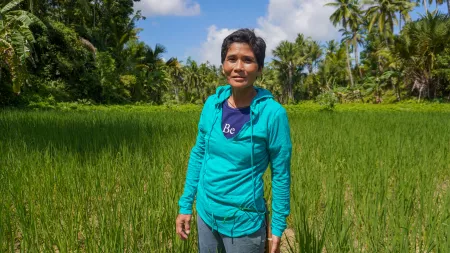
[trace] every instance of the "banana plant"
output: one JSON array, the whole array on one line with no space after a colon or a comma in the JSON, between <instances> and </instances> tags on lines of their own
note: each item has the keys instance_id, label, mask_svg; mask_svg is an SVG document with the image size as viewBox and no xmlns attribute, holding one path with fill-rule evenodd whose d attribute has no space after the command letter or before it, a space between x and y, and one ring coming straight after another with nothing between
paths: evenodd
<instances>
[{"instance_id":1,"label":"banana plant","mask_svg":"<svg viewBox=\"0 0 450 253\"><path fill-rule=\"evenodd\" d=\"M31 58L31 45L35 40L30 28L31 24L36 23L45 28L45 26L36 16L26 11L17 9L18 5L24 0L14 0L1 7L0 12L0 68L5 67L10 73L13 85L13 91L20 94L20 88L26 80L27 71L26 70L26 59Z\"/></svg>"},{"instance_id":2,"label":"banana plant","mask_svg":"<svg viewBox=\"0 0 450 253\"><path fill-rule=\"evenodd\" d=\"M365 87L364 95L368 96L369 95L373 95L375 99L375 103L381 103L382 101L383 89L387 84L387 82L385 82L378 77L371 76L366 78L363 84L364 89Z\"/></svg>"}]
</instances>

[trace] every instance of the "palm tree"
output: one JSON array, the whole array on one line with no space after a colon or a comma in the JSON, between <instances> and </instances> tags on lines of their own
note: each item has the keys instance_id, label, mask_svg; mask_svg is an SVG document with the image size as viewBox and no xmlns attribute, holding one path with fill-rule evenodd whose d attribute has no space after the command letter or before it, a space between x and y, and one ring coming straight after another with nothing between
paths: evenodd
<instances>
[{"instance_id":1,"label":"palm tree","mask_svg":"<svg viewBox=\"0 0 450 253\"><path fill-rule=\"evenodd\" d=\"M196 61L189 58L188 57L185 67L185 78L184 82L185 86L184 85L185 93L185 100L187 100L188 95L192 93L191 91L195 88L195 99L199 99L201 95L200 94L200 86L201 78L199 68L199 66ZM194 102L191 97L190 101L188 102Z\"/></svg>"},{"instance_id":2,"label":"palm tree","mask_svg":"<svg viewBox=\"0 0 450 253\"><path fill-rule=\"evenodd\" d=\"M200 64L198 73L200 82L198 84L198 88L201 90L198 95L199 97L199 99L201 99L203 103L206 101L206 97L208 86L211 85L212 82L210 72L210 66L209 62L204 63Z\"/></svg>"},{"instance_id":3,"label":"palm tree","mask_svg":"<svg viewBox=\"0 0 450 253\"><path fill-rule=\"evenodd\" d=\"M135 59L135 68L139 70L142 81L143 82L138 84L135 88L134 95L136 99L140 99L142 94L147 90L151 90L156 93L157 99L159 99L159 95L160 91L158 85L162 84L159 81L167 74L164 69L165 62L162 58L162 54L166 52L166 50L164 46L160 44L156 44L154 48L152 48L147 45L143 45L136 54ZM125 49L124 54L129 53L129 51ZM125 67L129 67L126 65L127 61L125 61ZM132 39L136 41L136 38Z\"/></svg>"},{"instance_id":4,"label":"palm tree","mask_svg":"<svg viewBox=\"0 0 450 253\"><path fill-rule=\"evenodd\" d=\"M42 18L47 14L46 11L47 4L43 1L37 0L24 0L21 4L22 8L20 9L26 10L36 16Z\"/></svg>"},{"instance_id":5,"label":"palm tree","mask_svg":"<svg viewBox=\"0 0 450 253\"><path fill-rule=\"evenodd\" d=\"M396 95L397 101L401 100L400 88L400 84L401 80L404 80L403 71L403 66L402 62L393 52L393 48L383 47L378 49L375 53L378 57L378 63L383 70L382 74L381 74L376 77L376 79L382 82L377 84L383 87L390 83ZM398 42L394 47L398 47ZM366 83L369 79L366 79Z\"/></svg>"},{"instance_id":6,"label":"palm tree","mask_svg":"<svg viewBox=\"0 0 450 253\"><path fill-rule=\"evenodd\" d=\"M273 55L278 58L273 60L276 67L286 78L283 87L282 98L283 96L283 102L294 102L293 88L294 78L297 71L298 65L300 65L299 57L300 45L302 38L298 38L297 43L293 43L288 41L282 41L272 52Z\"/></svg>"},{"instance_id":7,"label":"palm tree","mask_svg":"<svg viewBox=\"0 0 450 253\"><path fill-rule=\"evenodd\" d=\"M327 43L326 48L327 53L322 63L319 67L319 74L321 77L322 81L326 86L327 89L330 90L334 88L338 84L340 80L345 80L346 72L346 64L347 56L345 48L343 48L347 46L339 45L336 41L332 40Z\"/></svg>"},{"instance_id":8,"label":"palm tree","mask_svg":"<svg viewBox=\"0 0 450 253\"><path fill-rule=\"evenodd\" d=\"M377 24L379 31L385 38L386 44L389 44L389 39L391 39L394 31L394 25L399 23L395 13L401 9L397 3L397 0L376 0L374 1L369 1L368 3L373 5L366 10L366 14L370 19L368 28L370 33L375 23Z\"/></svg>"},{"instance_id":9,"label":"palm tree","mask_svg":"<svg viewBox=\"0 0 450 253\"><path fill-rule=\"evenodd\" d=\"M334 26L341 24L342 28L346 31L349 27L349 19L357 15L360 11L360 5L358 0L333 0L336 2L328 3L327 2L326 6L331 6L336 7L335 12L330 16L330 20ZM348 47L348 42L347 44L346 50L347 54L347 66L350 83L353 88L354 85L353 77L351 70L350 59Z\"/></svg>"},{"instance_id":10,"label":"palm tree","mask_svg":"<svg viewBox=\"0 0 450 253\"><path fill-rule=\"evenodd\" d=\"M142 67L148 70L149 72L157 70L158 63L159 64L163 64L162 54L166 53L166 49L163 45L159 44L156 44L154 49L150 47L146 46L145 55L144 60L143 58L143 63Z\"/></svg>"},{"instance_id":11,"label":"palm tree","mask_svg":"<svg viewBox=\"0 0 450 253\"><path fill-rule=\"evenodd\" d=\"M447 2L448 13L446 13L450 15L450 0L435 0L436 6L437 9L438 5L441 5L445 3L443 2Z\"/></svg>"},{"instance_id":12,"label":"palm tree","mask_svg":"<svg viewBox=\"0 0 450 253\"><path fill-rule=\"evenodd\" d=\"M181 62L179 62L177 58L171 58L165 63L167 67L168 65L169 72L171 79L172 89L173 89L176 102L178 103L180 102L179 97L179 89L184 79L183 78L183 71L182 67Z\"/></svg>"},{"instance_id":13,"label":"palm tree","mask_svg":"<svg viewBox=\"0 0 450 253\"><path fill-rule=\"evenodd\" d=\"M318 62L321 58L323 53L322 49L320 46L318 41L315 41L311 39L308 39L306 43L305 53L307 56L307 60L306 65L308 69L309 74L312 74L317 67Z\"/></svg>"},{"instance_id":14,"label":"palm tree","mask_svg":"<svg viewBox=\"0 0 450 253\"><path fill-rule=\"evenodd\" d=\"M363 33L363 25L364 21L362 17L362 14L360 10L352 12L348 22L349 30L350 31L343 31L344 36L345 36L347 32L347 36L349 36L349 42L351 42L354 50L355 60L355 64L359 71L360 76L362 79L362 72L359 63L359 56L358 45L362 45L364 36Z\"/></svg>"},{"instance_id":15,"label":"palm tree","mask_svg":"<svg viewBox=\"0 0 450 253\"><path fill-rule=\"evenodd\" d=\"M418 90L419 94L419 101L424 94L431 99L431 92L436 90L435 77L436 57L444 52L450 39L450 19L445 15L436 12L428 13L420 18L421 19L404 27L401 36L395 42L392 53L394 54L398 61L402 63L404 67L404 77L412 86L412 90Z\"/></svg>"},{"instance_id":16,"label":"palm tree","mask_svg":"<svg viewBox=\"0 0 450 253\"><path fill-rule=\"evenodd\" d=\"M397 0L396 4L398 8L399 14L399 31L401 31L402 27L402 20L406 21L405 22L405 23L411 21L411 18L409 14L416 6L417 4L413 2L410 2L410 0Z\"/></svg>"},{"instance_id":17,"label":"palm tree","mask_svg":"<svg viewBox=\"0 0 450 253\"><path fill-rule=\"evenodd\" d=\"M0 72L2 67L8 69L12 78L13 88L14 92L19 93L21 87L26 80L26 59L32 58L30 52L31 52L32 44L35 40L29 26L34 23L38 23L41 27L45 28L45 26L35 15L23 10L13 10L24 0L13 0L0 9Z\"/></svg>"},{"instance_id":18,"label":"palm tree","mask_svg":"<svg viewBox=\"0 0 450 253\"><path fill-rule=\"evenodd\" d=\"M334 40L331 40L326 42L325 47L326 53L327 55L336 53L339 48L339 43Z\"/></svg>"},{"instance_id":19,"label":"palm tree","mask_svg":"<svg viewBox=\"0 0 450 253\"><path fill-rule=\"evenodd\" d=\"M423 2L424 10L425 8L425 13L429 12L428 11L427 1L430 5L432 2L432 0L416 0L419 1Z\"/></svg>"},{"instance_id":20,"label":"palm tree","mask_svg":"<svg viewBox=\"0 0 450 253\"><path fill-rule=\"evenodd\" d=\"M358 45L361 45L363 42L363 35L358 28L352 31L348 31L346 30L340 29L340 33L341 31L343 37L341 42L347 44L351 44L354 51L355 59L355 65L358 69L360 77L362 78L362 71L360 67L359 60L359 54Z\"/></svg>"},{"instance_id":21,"label":"palm tree","mask_svg":"<svg viewBox=\"0 0 450 253\"><path fill-rule=\"evenodd\" d=\"M436 9L438 5L442 5L443 4L445 0L416 0L417 5L418 4L422 1L424 8L426 14L429 10L428 5L432 5L434 2L436 5ZM447 0L447 4L449 13L450 13L450 1L448 0Z\"/></svg>"}]
</instances>

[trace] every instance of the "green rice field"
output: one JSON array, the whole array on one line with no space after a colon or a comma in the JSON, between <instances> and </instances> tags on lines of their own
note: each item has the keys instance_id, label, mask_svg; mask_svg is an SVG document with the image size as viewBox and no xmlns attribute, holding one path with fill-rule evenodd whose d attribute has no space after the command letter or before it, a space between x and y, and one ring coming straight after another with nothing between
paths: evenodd
<instances>
[{"instance_id":1,"label":"green rice field","mask_svg":"<svg viewBox=\"0 0 450 253\"><path fill-rule=\"evenodd\" d=\"M181 111L166 109L130 111L120 110L26 111L8 110L0 111L0 252L196 252L196 232L194 228L188 241L179 240L175 232L175 220L178 210L177 202L182 192L189 153L195 141L199 110ZM291 211L288 221L287 237L283 239L283 252L450 252L450 112L388 111L354 110L330 112L296 110L290 107L289 116L293 146L292 166ZM270 169L266 174L266 197L270 199Z\"/></svg>"}]
</instances>

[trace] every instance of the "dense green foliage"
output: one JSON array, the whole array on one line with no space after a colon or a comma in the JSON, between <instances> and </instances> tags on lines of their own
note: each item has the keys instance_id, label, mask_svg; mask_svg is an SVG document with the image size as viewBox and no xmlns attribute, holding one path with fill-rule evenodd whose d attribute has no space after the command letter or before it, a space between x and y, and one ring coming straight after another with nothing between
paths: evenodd
<instances>
[{"instance_id":1,"label":"dense green foliage","mask_svg":"<svg viewBox=\"0 0 450 253\"><path fill-rule=\"evenodd\" d=\"M118 111L114 107L107 109L72 111L0 111L0 210L0 252L46 252L196 252L196 228L192 231L190 240L183 242L176 237L174 222L178 210L177 201L182 191L190 149L195 141L199 111L192 106L185 108L186 112L168 109L161 112L161 106L148 109L122 106ZM289 228L296 237L290 237L291 252L447 252L449 248L450 186L450 131L444 131L450 124L448 105L446 112L430 111L435 105L430 105L426 112L411 111L405 112L367 110L363 112L340 108L338 112L303 110L288 106L293 141L292 176L292 212L288 219ZM267 198L270 199L270 174L265 177ZM290 249L286 239L284 248Z\"/></svg>"},{"instance_id":2,"label":"dense green foliage","mask_svg":"<svg viewBox=\"0 0 450 253\"><path fill-rule=\"evenodd\" d=\"M164 61L161 55L167 51L164 46L158 44L152 47L139 40L137 35L141 30L134 25L136 21L144 18L139 12L133 13L133 0L57 1L10 0L0 3L0 106L15 106L36 103L78 102L82 104L120 104L141 102L155 104L203 103L216 87L225 83L221 68L208 63L198 63L190 59L183 63L174 58ZM328 100L330 104L352 102L390 103L413 98L442 102L450 100L450 16L428 10L429 4L448 4L450 9L449 1L407 0L331 0L327 5L336 9L329 21L342 30L342 41L315 41L299 33L295 41L283 41L271 52L275 59L268 59L263 76L256 84L272 91L278 100L285 104L308 100ZM426 11L418 20L412 21L409 14L417 4L422 4ZM394 33L394 28L398 26L399 33Z\"/></svg>"}]
</instances>

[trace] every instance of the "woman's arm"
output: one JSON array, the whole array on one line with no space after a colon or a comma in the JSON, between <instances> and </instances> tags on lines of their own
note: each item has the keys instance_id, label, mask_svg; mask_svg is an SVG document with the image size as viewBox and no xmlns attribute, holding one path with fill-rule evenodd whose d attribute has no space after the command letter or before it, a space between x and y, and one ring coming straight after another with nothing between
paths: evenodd
<instances>
[{"instance_id":1,"label":"woman's arm","mask_svg":"<svg viewBox=\"0 0 450 253\"><path fill-rule=\"evenodd\" d=\"M184 192L180 199L178 203L180 208L179 210L179 214L192 214L192 207L197 191L198 182L199 182L200 171L202 167L205 150L205 137L206 133L205 126L205 112L210 104L210 99L208 99L205 104L202 111L199 122L198 126L198 130L196 142L194 146L191 151L189 160L188 165L188 169L185 182Z\"/></svg>"},{"instance_id":2,"label":"woman's arm","mask_svg":"<svg viewBox=\"0 0 450 253\"><path fill-rule=\"evenodd\" d=\"M272 190L272 221L271 226L273 235L280 237L287 226L286 223L286 218L290 212L290 185L291 181L290 174L290 167L292 148L290 133L290 129L287 114L285 108L280 108L275 114L275 116L269 128L269 158L271 166Z\"/></svg>"}]
</instances>

